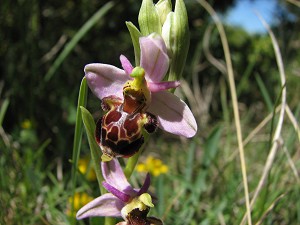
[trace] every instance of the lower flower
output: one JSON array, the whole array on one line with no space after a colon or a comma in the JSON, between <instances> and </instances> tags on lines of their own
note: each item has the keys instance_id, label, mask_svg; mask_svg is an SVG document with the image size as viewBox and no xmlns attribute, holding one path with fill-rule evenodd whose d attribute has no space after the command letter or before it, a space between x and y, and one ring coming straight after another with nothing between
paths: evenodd
<instances>
[{"instance_id":1,"label":"lower flower","mask_svg":"<svg viewBox=\"0 0 300 225\"><path fill-rule=\"evenodd\" d=\"M77 220L89 217L103 216L112 217L122 217L125 221L118 224L120 225L140 225L163 224L161 220L151 217L147 217L150 208L154 206L152 202L152 197L147 192L150 185L150 176L148 173L143 185L140 189L134 189L128 182L117 159L112 159L110 162L101 162L103 176L105 180L102 184L110 193L104 194L88 203L79 210L76 215Z\"/></svg>"}]
</instances>

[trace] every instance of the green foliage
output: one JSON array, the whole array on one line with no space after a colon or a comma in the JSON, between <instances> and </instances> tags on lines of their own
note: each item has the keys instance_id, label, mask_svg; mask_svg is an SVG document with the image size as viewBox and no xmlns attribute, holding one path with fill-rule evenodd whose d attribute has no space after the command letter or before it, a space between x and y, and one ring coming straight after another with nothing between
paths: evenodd
<instances>
[{"instance_id":1,"label":"green foliage","mask_svg":"<svg viewBox=\"0 0 300 225\"><path fill-rule=\"evenodd\" d=\"M96 142L94 135L96 127L94 120L92 116L89 112L88 110L81 106L81 111L83 123L84 123L88 139L91 152L91 156L94 163L95 170L98 182L99 182L99 189L103 190L102 183L103 179L100 167L98 166L99 164L99 160L101 159L100 150L98 145ZM103 193L103 191L100 192Z\"/></svg>"}]
</instances>

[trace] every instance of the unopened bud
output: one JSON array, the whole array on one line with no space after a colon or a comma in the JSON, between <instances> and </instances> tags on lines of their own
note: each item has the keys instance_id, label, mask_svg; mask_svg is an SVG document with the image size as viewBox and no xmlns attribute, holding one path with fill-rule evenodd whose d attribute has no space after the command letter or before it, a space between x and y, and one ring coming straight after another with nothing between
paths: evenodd
<instances>
[{"instance_id":1,"label":"unopened bud","mask_svg":"<svg viewBox=\"0 0 300 225\"><path fill-rule=\"evenodd\" d=\"M157 11L154 5L152 0L143 0L139 13L138 19L140 30L143 36L147 36L148 35L155 32L156 33L161 34L161 29L162 25Z\"/></svg>"},{"instance_id":2,"label":"unopened bud","mask_svg":"<svg viewBox=\"0 0 300 225\"><path fill-rule=\"evenodd\" d=\"M166 44L168 51L168 53L171 59L170 68L169 73L168 80L179 80L183 71L189 47L189 40L190 42L189 34L188 19L186 9L183 0L176 0L175 8L174 12L169 13L165 22L162 29L162 36Z\"/></svg>"}]
</instances>

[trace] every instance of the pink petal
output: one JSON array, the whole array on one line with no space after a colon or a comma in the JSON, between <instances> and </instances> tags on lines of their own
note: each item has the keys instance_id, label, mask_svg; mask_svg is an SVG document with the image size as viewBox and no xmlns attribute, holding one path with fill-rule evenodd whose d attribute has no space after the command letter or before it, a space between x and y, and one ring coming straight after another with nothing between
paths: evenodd
<instances>
[{"instance_id":1,"label":"pink petal","mask_svg":"<svg viewBox=\"0 0 300 225\"><path fill-rule=\"evenodd\" d=\"M133 67L129 60L123 55L121 55L120 58L121 63L123 68L128 76L129 75L130 75L133 69Z\"/></svg>"},{"instance_id":2,"label":"pink petal","mask_svg":"<svg viewBox=\"0 0 300 225\"><path fill-rule=\"evenodd\" d=\"M147 173L144 183L140 190L138 191L137 196L143 195L142 194L147 192L150 186L151 182L150 174L148 173Z\"/></svg>"},{"instance_id":3,"label":"pink petal","mask_svg":"<svg viewBox=\"0 0 300 225\"><path fill-rule=\"evenodd\" d=\"M152 101L147 111L157 116L159 123L159 127L164 130L171 133L182 136L187 137L191 137L195 135L197 131L197 124L193 115L187 104L173 94L167 91L152 93Z\"/></svg>"},{"instance_id":4,"label":"pink petal","mask_svg":"<svg viewBox=\"0 0 300 225\"><path fill-rule=\"evenodd\" d=\"M153 82L157 82L161 81L166 74L168 70L169 66L169 58L167 54L167 51L166 46L163 39L159 36L149 36L145 37L141 37L139 40L140 42L141 54L141 61L140 63L141 67L145 69L146 73L146 77L147 81Z\"/></svg>"},{"instance_id":5,"label":"pink petal","mask_svg":"<svg viewBox=\"0 0 300 225\"><path fill-rule=\"evenodd\" d=\"M158 83L147 82L148 87L151 92L157 92L170 89L173 88L179 87L180 83L179 81L166 81L164 82L156 82Z\"/></svg>"},{"instance_id":6,"label":"pink petal","mask_svg":"<svg viewBox=\"0 0 300 225\"><path fill-rule=\"evenodd\" d=\"M104 181L105 182L102 182L103 187L109 192L111 193L118 198L123 202L127 202L131 200L131 196L124 193L120 191L108 183Z\"/></svg>"},{"instance_id":7,"label":"pink petal","mask_svg":"<svg viewBox=\"0 0 300 225\"><path fill-rule=\"evenodd\" d=\"M84 206L77 212L76 217L78 219L82 219L88 217L102 216L115 217L121 217L121 210L124 206L123 202L121 201L116 197L110 193L107 193L93 200Z\"/></svg>"},{"instance_id":8,"label":"pink petal","mask_svg":"<svg viewBox=\"0 0 300 225\"><path fill-rule=\"evenodd\" d=\"M114 95L123 99L122 90L123 92L123 86L128 79L129 79L128 75L126 75L125 71L111 65L98 63L92 63L94 64L89 64L85 66L84 70L88 85L92 91L99 99L103 99L105 97L112 95Z\"/></svg>"},{"instance_id":9,"label":"pink petal","mask_svg":"<svg viewBox=\"0 0 300 225\"><path fill-rule=\"evenodd\" d=\"M119 163L119 161L115 158L110 161L106 162L101 162L103 177L108 184L109 184L118 190L128 195L132 196L136 193L128 182Z\"/></svg>"}]
</instances>

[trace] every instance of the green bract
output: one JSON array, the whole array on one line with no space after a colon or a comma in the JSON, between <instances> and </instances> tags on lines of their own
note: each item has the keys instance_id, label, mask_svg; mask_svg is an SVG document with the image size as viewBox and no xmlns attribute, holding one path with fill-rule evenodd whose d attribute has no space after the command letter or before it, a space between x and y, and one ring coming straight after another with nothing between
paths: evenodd
<instances>
[{"instance_id":1,"label":"green bract","mask_svg":"<svg viewBox=\"0 0 300 225\"><path fill-rule=\"evenodd\" d=\"M172 9L172 5L170 0L159 0L155 6L156 9L160 19L161 24L164 24L165 20L166 20L167 16L171 11Z\"/></svg>"},{"instance_id":2,"label":"green bract","mask_svg":"<svg viewBox=\"0 0 300 225\"><path fill-rule=\"evenodd\" d=\"M177 80L181 77L185 63L188 51L189 45L189 36L188 19L186 10L185 5L183 0L176 0L174 13L170 10L172 10L171 0L159 0L154 6L153 0L143 0L140 10L138 19L141 33L144 36L148 35L152 33L156 33L162 35L168 50L168 54L171 60L170 67L167 77L168 80ZM133 27L129 27L132 29L129 29L132 37Z\"/></svg>"},{"instance_id":3,"label":"green bract","mask_svg":"<svg viewBox=\"0 0 300 225\"><path fill-rule=\"evenodd\" d=\"M158 13L154 5L152 0L143 0L140 10L138 18L138 20L141 32L143 36L146 36L152 33L156 33L161 34L162 26Z\"/></svg>"},{"instance_id":4,"label":"green bract","mask_svg":"<svg viewBox=\"0 0 300 225\"><path fill-rule=\"evenodd\" d=\"M183 0L177 0L175 6L175 11L169 13L165 22L162 28L162 36L166 44L168 51L169 56L171 60L170 67L168 75L169 75L168 80L177 80L181 77L185 63L188 51L190 38L189 35L188 19L186 9Z\"/></svg>"}]
</instances>

